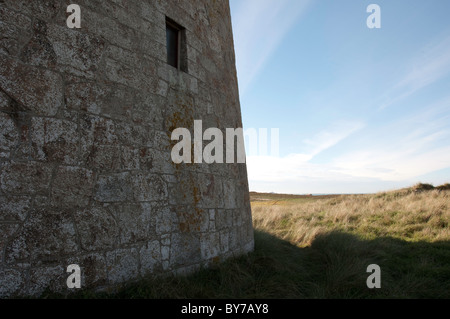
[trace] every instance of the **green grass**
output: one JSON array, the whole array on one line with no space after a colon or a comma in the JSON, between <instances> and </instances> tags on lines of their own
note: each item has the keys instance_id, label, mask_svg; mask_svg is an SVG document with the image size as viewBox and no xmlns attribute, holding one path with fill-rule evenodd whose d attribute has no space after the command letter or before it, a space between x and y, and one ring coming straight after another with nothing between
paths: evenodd
<instances>
[{"instance_id":1,"label":"green grass","mask_svg":"<svg viewBox=\"0 0 450 319\"><path fill-rule=\"evenodd\" d=\"M369 241L362 240L352 235L338 232L320 236L308 248L299 248L285 241L275 238L268 233L255 232L256 248L255 252L247 256L231 260L221 265L200 271L188 277L150 278L127 285L114 294L84 292L68 297L73 298L86 298L157 299L161 298L178 299L261 299L350 298L450 298L450 246L449 242L425 243L410 243L387 237ZM366 285L367 273L367 266L374 263L380 265L382 272L382 289L369 290ZM49 294L41 297L63 297Z\"/></svg>"},{"instance_id":2,"label":"green grass","mask_svg":"<svg viewBox=\"0 0 450 319\"><path fill-rule=\"evenodd\" d=\"M450 242L448 226L450 203L450 192L433 190L421 192L405 191L372 195L314 198L278 198L271 193L267 201L261 201L261 195L252 205L255 228L255 251L250 254L198 272L188 277L147 278L130 284L111 294L84 291L68 297L75 298L115 298L224 299L262 299L283 298L294 299L317 298L450 298ZM382 289L367 289L366 281L369 274L365 271L370 264L378 264L381 268ZM67 297L49 294L41 297Z\"/></svg>"}]
</instances>

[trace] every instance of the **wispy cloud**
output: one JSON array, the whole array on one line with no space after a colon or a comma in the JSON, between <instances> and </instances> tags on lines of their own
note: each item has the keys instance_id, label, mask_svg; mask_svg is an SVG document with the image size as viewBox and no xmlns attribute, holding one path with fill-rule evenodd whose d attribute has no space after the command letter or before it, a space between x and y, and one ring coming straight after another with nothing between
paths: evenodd
<instances>
[{"instance_id":1,"label":"wispy cloud","mask_svg":"<svg viewBox=\"0 0 450 319\"><path fill-rule=\"evenodd\" d=\"M386 101L381 105L380 110L384 109L389 106L412 95L418 91L436 82L446 76L450 74L450 37L446 37L446 38L436 44L437 43L431 43L429 44L421 50L421 54L416 56L409 62L408 71L386 95Z\"/></svg>"},{"instance_id":2,"label":"wispy cloud","mask_svg":"<svg viewBox=\"0 0 450 319\"><path fill-rule=\"evenodd\" d=\"M333 178L332 176L342 176L341 172L336 172L335 168L327 165L317 165L311 162L316 156L341 142L364 127L365 123L354 121L338 121L329 125L329 128L318 133L311 138L303 141L302 147L307 149L308 151L304 153L292 154L284 157L250 156L247 159L250 180L257 181L279 182L310 179L318 179Z\"/></svg>"},{"instance_id":3,"label":"wispy cloud","mask_svg":"<svg viewBox=\"0 0 450 319\"><path fill-rule=\"evenodd\" d=\"M240 88L241 92L244 92L278 46L286 34L306 8L310 0L280 0L276 1L270 0L234 0L233 5L233 24L235 48L237 58L236 62L239 76Z\"/></svg>"},{"instance_id":4,"label":"wispy cloud","mask_svg":"<svg viewBox=\"0 0 450 319\"><path fill-rule=\"evenodd\" d=\"M318 133L303 143L310 150L302 154L292 154L288 156L279 158L253 156L248 158L248 164L250 185L261 185L261 183L271 183L283 186L290 185L291 189L283 191L296 192L295 185L304 190L308 188L309 183L322 183L326 185L333 183L359 183L363 181L382 182L397 182L416 181L421 176L450 167L450 147L446 141L450 140L450 130L448 126L450 119L450 97L430 105L426 108L393 123L378 127L372 127L360 122L337 122L330 125L328 129ZM329 159L324 162L317 163L314 158L321 153L339 144L347 138L352 146L352 151L342 151L337 147L338 153L332 152ZM369 135L377 135L376 140Z\"/></svg>"},{"instance_id":5,"label":"wispy cloud","mask_svg":"<svg viewBox=\"0 0 450 319\"><path fill-rule=\"evenodd\" d=\"M315 135L310 139L304 140L304 143L309 146L311 150L309 154L311 159L315 156L328 149L336 145L357 131L363 128L366 125L362 122L348 121L337 121L329 125L328 129L321 132Z\"/></svg>"},{"instance_id":6,"label":"wispy cloud","mask_svg":"<svg viewBox=\"0 0 450 319\"><path fill-rule=\"evenodd\" d=\"M450 167L450 147L447 142L450 138L450 129L447 125L450 121L450 97L427 106L422 110L395 122L378 128L378 139L369 139L373 142L369 145L363 146L356 150L342 155L332 160L331 165L336 168L335 172L358 177L372 178L387 181L401 181L412 180L426 174Z\"/></svg>"}]
</instances>

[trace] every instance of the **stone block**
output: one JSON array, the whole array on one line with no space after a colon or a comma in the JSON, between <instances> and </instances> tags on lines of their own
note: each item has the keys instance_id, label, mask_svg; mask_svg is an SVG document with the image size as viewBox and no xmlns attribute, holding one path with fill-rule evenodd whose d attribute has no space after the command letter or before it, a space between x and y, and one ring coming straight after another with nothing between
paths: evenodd
<instances>
[{"instance_id":1,"label":"stone block","mask_svg":"<svg viewBox=\"0 0 450 319\"><path fill-rule=\"evenodd\" d=\"M20 293L26 284L26 276L24 271L15 269L4 269L0 268L0 298L5 298L20 295Z\"/></svg>"},{"instance_id":2,"label":"stone block","mask_svg":"<svg viewBox=\"0 0 450 319\"><path fill-rule=\"evenodd\" d=\"M57 168L54 180L53 182L51 196L53 205L61 207L82 207L87 206L91 198L94 187L94 175L93 171L78 167L62 166Z\"/></svg>"},{"instance_id":3,"label":"stone block","mask_svg":"<svg viewBox=\"0 0 450 319\"><path fill-rule=\"evenodd\" d=\"M3 21L0 25L0 34L2 34L2 38L0 40L0 53L8 54L14 56L18 55L24 43L30 38L32 33L31 28L31 19L28 17L17 11L11 10L5 7L0 7L0 21Z\"/></svg>"},{"instance_id":4,"label":"stone block","mask_svg":"<svg viewBox=\"0 0 450 319\"><path fill-rule=\"evenodd\" d=\"M139 263L139 255L138 251L134 247L129 249L120 249L116 250L106 253L106 258L108 277L109 282L113 284L117 284L121 283L137 278L139 275L139 271L138 267Z\"/></svg>"},{"instance_id":5,"label":"stone block","mask_svg":"<svg viewBox=\"0 0 450 319\"><path fill-rule=\"evenodd\" d=\"M24 47L21 52L20 56L22 61L30 65L43 67L53 69L55 69L57 62L57 56L55 52L52 44L45 34L35 33L28 43ZM44 22L41 23L45 24Z\"/></svg>"},{"instance_id":6,"label":"stone block","mask_svg":"<svg viewBox=\"0 0 450 319\"><path fill-rule=\"evenodd\" d=\"M56 16L62 9L61 2L58 0L48 0L44 1L38 0L7 0L2 2L2 6L4 6L9 9L43 20L50 20Z\"/></svg>"},{"instance_id":7,"label":"stone block","mask_svg":"<svg viewBox=\"0 0 450 319\"><path fill-rule=\"evenodd\" d=\"M60 75L50 70L45 70L20 63L6 56L2 56L0 60L0 88L8 94L13 99L27 110L43 116L54 116L62 105L63 99L63 82Z\"/></svg>"},{"instance_id":8,"label":"stone block","mask_svg":"<svg viewBox=\"0 0 450 319\"><path fill-rule=\"evenodd\" d=\"M224 208L229 209L233 209L237 208L236 197L236 186L234 181L228 179L224 179L223 182L223 194Z\"/></svg>"},{"instance_id":9,"label":"stone block","mask_svg":"<svg viewBox=\"0 0 450 319\"><path fill-rule=\"evenodd\" d=\"M97 70L99 62L105 48L105 42L99 37L97 37L80 32L74 32L66 26L60 26L52 24L49 24L47 33L47 37L52 46L58 67L60 69L78 76L92 78Z\"/></svg>"},{"instance_id":10,"label":"stone block","mask_svg":"<svg viewBox=\"0 0 450 319\"><path fill-rule=\"evenodd\" d=\"M18 230L19 226L19 224L13 224L7 223L9 224L0 224L0 251L3 251L10 237L12 237L14 233ZM1 261L0 263L1 265Z\"/></svg>"},{"instance_id":11,"label":"stone block","mask_svg":"<svg viewBox=\"0 0 450 319\"><path fill-rule=\"evenodd\" d=\"M209 231L209 213L207 210L201 209L197 207L187 206L180 206L176 208L178 220L178 226L180 231L184 233L201 233Z\"/></svg>"},{"instance_id":12,"label":"stone block","mask_svg":"<svg viewBox=\"0 0 450 319\"><path fill-rule=\"evenodd\" d=\"M131 186L131 180L130 173L126 172L122 173L118 173L98 176L97 183L95 187L95 200L99 202L108 203L119 202L123 202L131 199L133 194Z\"/></svg>"},{"instance_id":13,"label":"stone block","mask_svg":"<svg viewBox=\"0 0 450 319\"><path fill-rule=\"evenodd\" d=\"M85 254L87 255L75 256L70 258L64 261L63 265L66 271L68 266L74 264L80 266L81 274L81 288L91 288L102 287L107 285L108 281L106 267L106 260L103 254L97 253ZM70 274L66 272L64 276L66 280ZM65 289L67 292L67 285Z\"/></svg>"},{"instance_id":14,"label":"stone block","mask_svg":"<svg viewBox=\"0 0 450 319\"><path fill-rule=\"evenodd\" d=\"M31 211L29 216L20 229L6 246L5 255L6 262L10 264L30 260L55 260L63 256L72 255L78 251L78 248L75 229L72 220L71 214L64 211L56 211L42 209Z\"/></svg>"},{"instance_id":15,"label":"stone block","mask_svg":"<svg viewBox=\"0 0 450 319\"><path fill-rule=\"evenodd\" d=\"M75 224L78 232L82 249L86 251L97 251L113 249L119 242L119 228L115 219L108 209L101 207L95 207L90 209L79 210L75 212L74 217Z\"/></svg>"},{"instance_id":16,"label":"stone block","mask_svg":"<svg viewBox=\"0 0 450 319\"><path fill-rule=\"evenodd\" d=\"M67 273L65 267L61 265L49 266L46 266L39 267L30 269L30 277L28 291L29 294L37 296L41 295L45 290L56 292L63 292L64 290L68 291L67 284L67 279L70 274Z\"/></svg>"},{"instance_id":17,"label":"stone block","mask_svg":"<svg viewBox=\"0 0 450 319\"><path fill-rule=\"evenodd\" d=\"M117 145L100 145L92 147L92 148L86 163L92 169L102 173L107 172L114 172L118 171L121 167L121 147Z\"/></svg>"},{"instance_id":18,"label":"stone block","mask_svg":"<svg viewBox=\"0 0 450 319\"><path fill-rule=\"evenodd\" d=\"M201 250L202 260L207 260L212 259L219 256L221 252L221 248L220 235L218 232L209 232L211 233L206 233L201 235Z\"/></svg>"},{"instance_id":19,"label":"stone block","mask_svg":"<svg viewBox=\"0 0 450 319\"><path fill-rule=\"evenodd\" d=\"M146 275L154 273L155 270L161 268L162 253L162 249L158 241L151 241L141 248L140 252L141 272L141 276L146 276Z\"/></svg>"},{"instance_id":20,"label":"stone block","mask_svg":"<svg viewBox=\"0 0 450 319\"><path fill-rule=\"evenodd\" d=\"M126 245L146 241L150 234L151 221L153 218L151 208L138 204L120 204L112 205L108 207L112 214L119 230L120 236L120 245Z\"/></svg>"},{"instance_id":21,"label":"stone block","mask_svg":"<svg viewBox=\"0 0 450 319\"><path fill-rule=\"evenodd\" d=\"M31 196L0 196L0 222L23 222L27 215L31 206Z\"/></svg>"},{"instance_id":22,"label":"stone block","mask_svg":"<svg viewBox=\"0 0 450 319\"><path fill-rule=\"evenodd\" d=\"M201 261L200 239L198 235L191 233L173 233L171 239L170 264L173 268L177 268L198 263Z\"/></svg>"},{"instance_id":23,"label":"stone block","mask_svg":"<svg viewBox=\"0 0 450 319\"><path fill-rule=\"evenodd\" d=\"M4 113L0 113L0 158L9 158L15 146L19 144L19 136L20 138L19 132L13 120L10 115Z\"/></svg>"},{"instance_id":24,"label":"stone block","mask_svg":"<svg viewBox=\"0 0 450 319\"><path fill-rule=\"evenodd\" d=\"M31 194L39 192L47 192L49 187L52 171L52 166L36 162L29 162L25 163L15 162L6 162L0 169L0 177L1 189L6 193L18 193Z\"/></svg>"},{"instance_id":25,"label":"stone block","mask_svg":"<svg viewBox=\"0 0 450 319\"><path fill-rule=\"evenodd\" d=\"M81 158L85 160L89 157L95 146L100 145L116 145L119 141L118 137L116 133L116 125L114 121L98 116L84 115L80 117L80 131L81 139L80 137Z\"/></svg>"},{"instance_id":26,"label":"stone block","mask_svg":"<svg viewBox=\"0 0 450 319\"><path fill-rule=\"evenodd\" d=\"M103 102L108 92L106 89L99 85L94 82L84 82L80 83L73 83L66 86L65 93L66 102L67 108L78 111L82 111L97 115L101 113L103 106Z\"/></svg>"},{"instance_id":27,"label":"stone block","mask_svg":"<svg viewBox=\"0 0 450 319\"><path fill-rule=\"evenodd\" d=\"M152 211L154 216L155 222L155 230L157 235L167 234L172 232L174 229L174 227L178 221L176 214L171 207L159 204L153 204Z\"/></svg>"},{"instance_id":28,"label":"stone block","mask_svg":"<svg viewBox=\"0 0 450 319\"><path fill-rule=\"evenodd\" d=\"M77 164L78 160L79 139L78 132L78 127L76 123L57 119L35 117L32 119L31 136L33 155L34 158L39 161L56 162L71 165Z\"/></svg>"},{"instance_id":29,"label":"stone block","mask_svg":"<svg viewBox=\"0 0 450 319\"><path fill-rule=\"evenodd\" d=\"M168 199L168 193L167 186L164 180L161 176L155 174L137 173L132 175L132 186L134 195L134 199L139 202L145 202L160 201Z\"/></svg>"}]
</instances>

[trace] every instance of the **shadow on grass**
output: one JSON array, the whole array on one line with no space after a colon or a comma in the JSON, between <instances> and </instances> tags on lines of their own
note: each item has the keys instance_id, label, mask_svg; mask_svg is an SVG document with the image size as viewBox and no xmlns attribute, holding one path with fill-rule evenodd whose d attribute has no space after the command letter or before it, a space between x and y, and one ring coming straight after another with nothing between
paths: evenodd
<instances>
[{"instance_id":1,"label":"shadow on grass","mask_svg":"<svg viewBox=\"0 0 450 319\"><path fill-rule=\"evenodd\" d=\"M450 242L422 243L412 243L390 238L382 238L366 241L348 233L335 232L319 235L310 247L300 248L266 233L255 231L255 252L247 256L240 257L201 271L187 277L147 278L126 286L114 294L84 292L70 297L77 298L103 298L200 299L270 299L341 298L348 299L359 298L450 298ZM382 289L372 289L367 288L366 281L370 274L365 271L370 264L378 264L381 268Z\"/></svg>"}]
</instances>

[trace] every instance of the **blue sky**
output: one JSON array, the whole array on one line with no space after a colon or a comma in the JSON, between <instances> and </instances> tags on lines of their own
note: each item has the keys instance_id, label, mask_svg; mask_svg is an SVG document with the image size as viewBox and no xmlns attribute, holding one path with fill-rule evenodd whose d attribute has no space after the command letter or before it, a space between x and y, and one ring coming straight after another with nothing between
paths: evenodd
<instances>
[{"instance_id":1,"label":"blue sky","mask_svg":"<svg viewBox=\"0 0 450 319\"><path fill-rule=\"evenodd\" d=\"M450 0L369 0L230 0L244 128L280 128L279 157L247 152L247 164L251 191L305 194L316 193L369 193L411 186L418 182L432 183L436 186L450 181ZM370 14L365 11L372 2L381 7L381 29L368 29L366 22Z\"/></svg>"}]
</instances>

